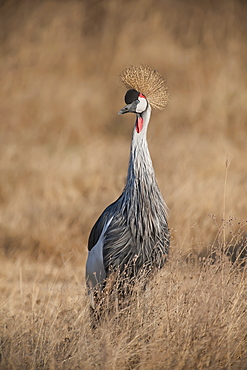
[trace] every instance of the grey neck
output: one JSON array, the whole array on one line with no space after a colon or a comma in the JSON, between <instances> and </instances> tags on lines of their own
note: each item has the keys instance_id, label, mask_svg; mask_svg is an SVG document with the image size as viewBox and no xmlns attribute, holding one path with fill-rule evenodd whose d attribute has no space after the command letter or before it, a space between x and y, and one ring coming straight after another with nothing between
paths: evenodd
<instances>
[{"instance_id":1,"label":"grey neck","mask_svg":"<svg viewBox=\"0 0 247 370\"><path fill-rule=\"evenodd\" d=\"M125 188L122 195L122 204L128 215L128 221L133 235L138 232L138 233L145 229L142 233L142 237L146 236L148 241L148 236L153 228L159 228L159 225L166 224L167 208L158 187L148 147L146 135L151 113L151 108L148 106L147 110L142 114L143 122L143 127L140 133L138 133L135 126L133 132L128 171L128 175Z\"/></svg>"},{"instance_id":2,"label":"grey neck","mask_svg":"<svg viewBox=\"0 0 247 370\"><path fill-rule=\"evenodd\" d=\"M151 114L151 108L148 104L146 111L142 113L141 117L143 118L143 127L140 133L138 133L135 126L133 132L130 154L127 182L126 185L127 188L135 185L139 182L145 183L151 181L156 183L155 179L155 175L148 147L147 140L147 130ZM136 118L138 120L138 114Z\"/></svg>"}]
</instances>

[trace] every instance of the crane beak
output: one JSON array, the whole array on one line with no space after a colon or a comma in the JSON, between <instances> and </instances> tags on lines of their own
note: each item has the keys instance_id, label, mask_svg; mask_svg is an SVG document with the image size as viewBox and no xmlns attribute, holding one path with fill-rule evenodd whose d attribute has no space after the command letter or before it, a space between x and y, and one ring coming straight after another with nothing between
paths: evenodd
<instances>
[{"instance_id":1,"label":"crane beak","mask_svg":"<svg viewBox=\"0 0 247 370\"><path fill-rule=\"evenodd\" d=\"M120 115L130 112L131 104L129 104L127 105L121 109L118 113L118 115Z\"/></svg>"},{"instance_id":2,"label":"crane beak","mask_svg":"<svg viewBox=\"0 0 247 370\"><path fill-rule=\"evenodd\" d=\"M137 104L139 103L139 100L135 100L137 101L133 101L132 103L128 104L124 107L118 112L118 115L120 115L131 112L134 113L136 113Z\"/></svg>"}]
</instances>

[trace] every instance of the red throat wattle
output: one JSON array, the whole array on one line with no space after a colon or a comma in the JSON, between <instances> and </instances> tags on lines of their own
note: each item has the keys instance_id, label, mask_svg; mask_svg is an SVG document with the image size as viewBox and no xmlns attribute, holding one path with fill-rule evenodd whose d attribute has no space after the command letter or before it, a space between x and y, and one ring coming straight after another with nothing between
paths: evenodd
<instances>
[{"instance_id":1,"label":"red throat wattle","mask_svg":"<svg viewBox=\"0 0 247 370\"><path fill-rule=\"evenodd\" d=\"M136 129L137 133L140 133L142 131L143 125L143 118L141 117L137 117L136 122Z\"/></svg>"}]
</instances>

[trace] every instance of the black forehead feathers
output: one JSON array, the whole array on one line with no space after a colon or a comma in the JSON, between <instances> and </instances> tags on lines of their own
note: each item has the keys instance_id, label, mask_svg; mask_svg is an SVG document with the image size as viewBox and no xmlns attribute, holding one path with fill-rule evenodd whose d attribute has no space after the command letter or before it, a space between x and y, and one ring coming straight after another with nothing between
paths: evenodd
<instances>
[{"instance_id":1,"label":"black forehead feathers","mask_svg":"<svg viewBox=\"0 0 247 370\"><path fill-rule=\"evenodd\" d=\"M131 89L127 91L125 95L125 100L126 104L129 104L138 99L138 97L140 93L134 89Z\"/></svg>"}]
</instances>

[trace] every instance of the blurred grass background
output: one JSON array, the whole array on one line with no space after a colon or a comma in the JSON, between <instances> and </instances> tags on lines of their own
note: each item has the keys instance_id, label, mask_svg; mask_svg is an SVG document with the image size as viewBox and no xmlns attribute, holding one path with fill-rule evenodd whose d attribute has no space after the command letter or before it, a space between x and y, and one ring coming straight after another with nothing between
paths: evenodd
<instances>
[{"instance_id":1,"label":"blurred grass background","mask_svg":"<svg viewBox=\"0 0 247 370\"><path fill-rule=\"evenodd\" d=\"M246 245L247 225L247 144L247 58L246 47L247 25L247 2L243 0L203 1L188 0L96 1L0 0L0 294L0 369L103 369L227 369L246 369L246 265L231 264L221 249ZM130 299L129 308L119 312L112 307L96 331L92 331L84 277L88 235L94 222L106 206L120 195L125 182L134 117L130 115L119 117L116 113L123 107L125 90L119 85L118 74L127 66L142 63L155 68L166 78L171 100L164 112L153 112L148 133L149 146L160 189L170 209L169 223L172 234L172 247L167 264L155 277L146 290ZM214 252L215 264L204 258L206 250Z\"/></svg>"},{"instance_id":2,"label":"blurred grass background","mask_svg":"<svg viewBox=\"0 0 247 370\"><path fill-rule=\"evenodd\" d=\"M124 104L123 97L125 93L118 80L119 73L128 65L143 63L155 68L166 78L170 94L170 102L165 112L153 112L149 132L149 145L160 189L170 209L169 223L173 236L173 245L182 250L200 249L213 242L224 218L232 232L247 219L246 195L247 191L247 144L247 68L246 38L247 32L247 2L234 0L198 2L194 0L182 1L126 0L86 1L10 0L0 2L0 80L0 253L3 258L30 257L38 261L49 259L58 264L69 258L83 266L86 256L86 243L91 227L105 206L116 199L123 189L127 169L131 134L134 121L132 116L118 117L117 113Z\"/></svg>"}]
</instances>

